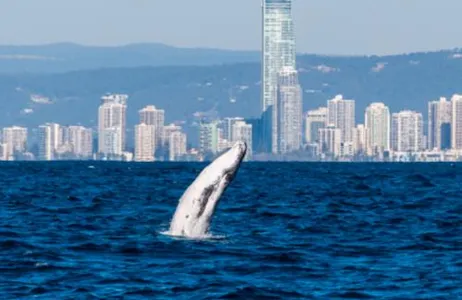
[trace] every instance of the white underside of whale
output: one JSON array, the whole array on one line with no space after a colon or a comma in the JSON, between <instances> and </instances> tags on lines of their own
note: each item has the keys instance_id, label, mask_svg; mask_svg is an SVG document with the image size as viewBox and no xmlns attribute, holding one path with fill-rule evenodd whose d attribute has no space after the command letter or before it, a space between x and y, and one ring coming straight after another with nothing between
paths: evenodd
<instances>
[{"instance_id":1,"label":"white underside of whale","mask_svg":"<svg viewBox=\"0 0 462 300\"><path fill-rule=\"evenodd\" d=\"M246 144L242 142L238 142L229 150L216 159L202 171L192 184L188 188L180 199L176 210L171 222L169 231L169 235L197 238L206 236L209 232L211 221L219 202L220 198L236 174L245 155L247 148Z\"/></svg>"}]
</instances>

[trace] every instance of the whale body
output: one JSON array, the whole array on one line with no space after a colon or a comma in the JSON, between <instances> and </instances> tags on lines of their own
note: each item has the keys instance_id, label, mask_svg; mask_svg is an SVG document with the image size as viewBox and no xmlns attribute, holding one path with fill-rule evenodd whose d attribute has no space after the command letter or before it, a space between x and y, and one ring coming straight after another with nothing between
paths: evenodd
<instances>
[{"instance_id":1,"label":"whale body","mask_svg":"<svg viewBox=\"0 0 462 300\"><path fill-rule=\"evenodd\" d=\"M231 182L234 178L247 151L247 145L243 142L237 142L235 145L216 159L203 170L195 180L188 188L180 199L170 225L169 234L175 236L180 236L196 238L205 236L209 230L211 221L221 196Z\"/></svg>"}]
</instances>

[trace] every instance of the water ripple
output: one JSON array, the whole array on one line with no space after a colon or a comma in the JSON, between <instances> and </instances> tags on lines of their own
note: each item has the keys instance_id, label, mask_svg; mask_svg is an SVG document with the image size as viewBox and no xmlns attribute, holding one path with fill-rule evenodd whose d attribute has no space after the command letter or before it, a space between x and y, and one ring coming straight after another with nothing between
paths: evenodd
<instances>
[{"instance_id":1,"label":"water ripple","mask_svg":"<svg viewBox=\"0 0 462 300\"><path fill-rule=\"evenodd\" d=\"M202 168L204 164L161 164L91 163L76 163L60 162L47 164L37 163L4 163L0 169L0 285L1 299L334 299L462 299L462 166L442 164L328 164L254 163L244 164L236 179L224 195L212 224L212 234L201 239L188 239L169 236L166 231L181 194Z\"/></svg>"}]
</instances>

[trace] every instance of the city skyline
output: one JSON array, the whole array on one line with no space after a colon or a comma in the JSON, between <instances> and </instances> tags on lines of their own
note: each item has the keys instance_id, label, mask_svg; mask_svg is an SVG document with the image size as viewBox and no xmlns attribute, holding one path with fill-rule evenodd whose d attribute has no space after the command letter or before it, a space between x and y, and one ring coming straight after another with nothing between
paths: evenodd
<instances>
[{"instance_id":1,"label":"city skyline","mask_svg":"<svg viewBox=\"0 0 462 300\"><path fill-rule=\"evenodd\" d=\"M258 141L262 123L240 117L204 119L198 128L201 143L195 147L188 146L188 139L181 126L165 123L165 110L149 105L139 110L139 122L132 131L128 130L124 122L126 109L129 104L129 96L122 94L106 94L100 97L100 105L98 109L99 125L93 129L74 125L65 126L55 123L46 123L39 126L36 131L18 126L4 127L2 133L0 147L0 160L111 160L147 162L162 161L200 161L212 159L227 150L237 141L245 141L249 149L245 160L260 160L268 154L259 151ZM277 155L303 154L305 159L317 161L412 161L416 159L422 161L457 161L462 159L460 132L462 95L454 94L449 98L443 97L428 102L428 131L425 132L423 113L404 109L392 113L385 104L380 102L371 102L364 110L366 124L359 124L354 112L355 99L344 99L342 94L326 100L326 106L304 112L304 132L299 123L281 117L287 126L282 126ZM293 107L292 101L299 101L290 94L289 98L282 97L279 105ZM134 144L126 147L123 136L128 132L133 132ZM293 89L290 69L287 69L289 77L283 79L288 88ZM32 135L37 137L36 144L28 145L28 139ZM279 108L278 111L292 116L291 109ZM161 132L160 141L154 132ZM303 134L305 139L297 141ZM36 147L33 153L29 151Z\"/></svg>"},{"instance_id":2,"label":"city skyline","mask_svg":"<svg viewBox=\"0 0 462 300\"><path fill-rule=\"evenodd\" d=\"M462 95L454 94L449 102L444 97L428 103L428 128L422 113L404 108L392 114L386 103L373 101L364 109L364 124L359 124L354 95L347 99L340 94L326 100L326 106L305 112L303 106L304 90L299 81L299 73L307 70L297 68L296 45L296 26L293 16L294 0L261 0L261 82L260 86L261 116L249 120L238 115L226 118L208 116L199 118L197 127L199 139L196 148L188 146L188 137L181 126L166 123L166 110L151 103L138 111L139 122L134 125L134 131L127 128L127 110L130 94L107 93L101 96L97 114L96 144L94 148L92 129L62 126L56 123L47 123L40 125L35 133L38 147L35 153L29 153L27 145L28 129L15 126L3 129L1 160L31 159L46 160L68 159L68 158L149 162L160 160L202 160L215 157L237 142L243 141L250 147L245 160L264 155L285 157L296 154L313 159L324 160L372 160L376 161L412 159L412 155L418 154L422 157L428 155L422 152L429 149L433 159L441 158L449 152L457 158L462 157L462 105ZM131 131L133 139L133 148L127 148L127 135ZM372 72L379 72L386 64L378 63ZM332 72L332 67L319 66L326 72Z\"/></svg>"}]
</instances>

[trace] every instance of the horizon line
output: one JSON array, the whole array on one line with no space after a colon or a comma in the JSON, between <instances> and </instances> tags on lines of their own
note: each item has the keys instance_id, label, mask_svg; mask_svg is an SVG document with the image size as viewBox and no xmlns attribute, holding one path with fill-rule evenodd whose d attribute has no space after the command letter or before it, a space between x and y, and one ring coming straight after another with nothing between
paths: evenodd
<instances>
[{"instance_id":1,"label":"horizon line","mask_svg":"<svg viewBox=\"0 0 462 300\"><path fill-rule=\"evenodd\" d=\"M137 42L113 44L106 44L102 45L65 41L60 42L49 42L33 44L6 44L0 43L0 47L46 47L64 45L86 48L107 48L112 49L136 46L156 46L170 48L189 50L209 50L229 52L260 53L262 49L242 49L199 46L185 46L175 45L159 42ZM420 50L397 52L382 54L358 54L322 53L304 52L300 51L296 54L301 56L306 55L330 57L384 57L416 54L446 52L462 52L462 47L453 47L451 48L440 48L429 50Z\"/></svg>"}]
</instances>

